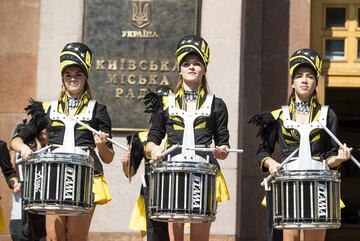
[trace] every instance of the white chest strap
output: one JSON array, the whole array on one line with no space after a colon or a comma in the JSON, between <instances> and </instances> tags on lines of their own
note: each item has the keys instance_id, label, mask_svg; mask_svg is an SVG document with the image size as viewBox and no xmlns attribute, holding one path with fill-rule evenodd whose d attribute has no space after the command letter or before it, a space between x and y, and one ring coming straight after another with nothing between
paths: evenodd
<instances>
[{"instance_id":1,"label":"white chest strap","mask_svg":"<svg viewBox=\"0 0 360 241\"><path fill-rule=\"evenodd\" d=\"M189 112L179 109L181 108L176 107L175 96L173 93L168 96L168 110L170 116L177 116L183 119L184 125L184 130L182 144L182 152L181 154L185 161L195 161L195 150L190 150L187 148L195 148L194 124L194 122L198 117L203 116L210 116L211 112L211 108L214 97L214 95L210 95L208 94L202 108L198 109L193 112Z\"/></svg>"},{"instance_id":2,"label":"white chest strap","mask_svg":"<svg viewBox=\"0 0 360 241\"><path fill-rule=\"evenodd\" d=\"M284 119L283 122L285 128L290 129L295 129L299 132L300 136L299 156L297 160L293 162L288 164L288 169L297 170L304 170L321 169L325 169L321 162L320 164L318 161L312 160L310 141L310 135L311 131L318 128L322 128L318 122L322 122L322 125L326 126L328 110L328 106L322 106L320 112L320 116L319 121L315 121L310 123L302 124L298 123L294 121L290 118L289 106L282 106L282 110Z\"/></svg>"},{"instance_id":3,"label":"white chest strap","mask_svg":"<svg viewBox=\"0 0 360 241\"><path fill-rule=\"evenodd\" d=\"M76 153L75 142L75 128L76 122L65 116L67 115L62 114L57 111L58 107L58 101L53 101L51 102L50 111L50 119L53 120L60 121L64 124L65 128L65 130L62 147L60 148L61 152L72 153ZM82 121L87 121L91 120L93 114L94 108L96 101L94 100L90 100L87 105L86 110L85 112L78 115L75 115L74 118L75 118Z\"/></svg>"}]
</instances>

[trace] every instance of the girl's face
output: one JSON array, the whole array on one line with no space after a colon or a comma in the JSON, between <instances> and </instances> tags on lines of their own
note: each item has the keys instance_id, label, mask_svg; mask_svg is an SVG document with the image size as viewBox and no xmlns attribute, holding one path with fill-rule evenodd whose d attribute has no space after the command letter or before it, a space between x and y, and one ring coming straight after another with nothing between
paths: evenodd
<instances>
[{"instance_id":1,"label":"girl's face","mask_svg":"<svg viewBox=\"0 0 360 241\"><path fill-rule=\"evenodd\" d=\"M206 73L206 69L200 57L194 54L188 54L184 59L180 67L180 75L182 76L184 87L190 87L191 90L197 90L201 85L203 77Z\"/></svg>"},{"instance_id":2,"label":"girl's face","mask_svg":"<svg viewBox=\"0 0 360 241\"><path fill-rule=\"evenodd\" d=\"M62 77L65 88L69 95L74 98L78 98L81 97L84 92L85 82L86 84L86 79L85 75L79 67L75 66L72 66L67 68L64 72Z\"/></svg>"},{"instance_id":3,"label":"girl's face","mask_svg":"<svg viewBox=\"0 0 360 241\"><path fill-rule=\"evenodd\" d=\"M294 88L296 101L309 101L313 94L316 88L317 82L313 70L309 67L303 66L305 67L300 67L295 71L292 86Z\"/></svg>"}]
</instances>

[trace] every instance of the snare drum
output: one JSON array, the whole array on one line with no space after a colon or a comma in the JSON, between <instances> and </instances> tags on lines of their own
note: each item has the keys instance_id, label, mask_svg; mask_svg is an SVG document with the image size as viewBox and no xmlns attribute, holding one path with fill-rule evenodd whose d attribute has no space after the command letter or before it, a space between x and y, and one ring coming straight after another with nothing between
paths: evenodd
<instances>
[{"instance_id":1,"label":"snare drum","mask_svg":"<svg viewBox=\"0 0 360 241\"><path fill-rule=\"evenodd\" d=\"M335 229L340 227L341 223L340 196L340 172L332 170L307 170L305 171L286 171L277 175L272 182L272 192L274 228L279 229Z\"/></svg>"},{"instance_id":2,"label":"snare drum","mask_svg":"<svg viewBox=\"0 0 360 241\"><path fill-rule=\"evenodd\" d=\"M23 197L24 209L34 213L41 214L74 215L85 214L89 213L94 201L94 196L92 192L93 169L93 158L87 155L68 153L56 153L44 153L33 154L29 156L29 160L25 163L24 174L24 184Z\"/></svg>"},{"instance_id":3,"label":"snare drum","mask_svg":"<svg viewBox=\"0 0 360 241\"><path fill-rule=\"evenodd\" d=\"M212 164L200 162L181 162L168 161L157 163L152 166L150 173L150 195L149 206L150 218L154 220L168 222L168 221L196 223L211 222L215 220L216 210L217 206L216 201L216 175L217 167Z\"/></svg>"}]
</instances>

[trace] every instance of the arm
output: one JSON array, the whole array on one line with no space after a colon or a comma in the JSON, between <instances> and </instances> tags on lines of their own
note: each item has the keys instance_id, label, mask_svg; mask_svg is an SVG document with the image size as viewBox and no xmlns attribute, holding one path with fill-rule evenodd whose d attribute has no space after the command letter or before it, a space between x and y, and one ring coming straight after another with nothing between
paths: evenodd
<instances>
[{"instance_id":1,"label":"arm","mask_svg":"<svg viewBox=\"0 0 360 241\"><path fill-rule=\"evenodd\" d=\"M222 99L217 98L213 101L217 101L214 104L214 116L215 120L214 135L214 140L216 147L213 152L215 158L222 160L226 159L229 153L225 150L229 148L230 148L229 141L228 119L228 113L226 105L223 101Z\"/></svg>"},{"instance_id":2,"label":"arm","mask_svg":"<svg viewBox=\"0 0 360 241\"><path fill-rule=\"evenodd\" d=\"M352 148L347 147L345 143L343 148L338 149L338 146L334 140L326 133L324 133L325 135L325 149L326 147L325 156L326 162L330 169L331 168L335 168L341 164L343 162L349 159L350 159L351 155ZM336 136L338 136L338 120L336 115L332 109L329 109L329 111L327 119L327 126L330 131Z\"/></svg>"},{"instance_id":3,"label":"arm","mask_svg":"<svg viewBox=\"0 0 360 241\"><path fill-rule=\"evenodd\" d=\"M21 157L24 161L28 159L29 154L31 154L33 152L28 145L25 144L23 140L19 135L18 137L14 137L11 142L11 149L15 151L16 152L20 153Z\"/></svg>"},{"instance_id":4,"label":"arm","mask_svg":"<svg viewBox=\"0 0 360 241\"><path fill-rule=\"evenodd\" d=\"M102 161L107 164L112 162L114 156L114 152L112 148L112 144L106 140L108 137L111 138L111 120L105 105L97 104L96 106L97 110L95 116L95 117L98 121L98 123L99 135L95 134L94 135L94 140L95 144L98 149L99 155Z\"/></svg>"},{"instance_id":5,"label":"arm","mask_svg":"<svg viewBox=\"0 0 360 241\"><path fill-rule=\"evenodd\" d=\"M14 189L18 183L18 180L17 175L15 170L12 166L9 151L5 142L1 141L0 141L0 166L4 175L5 178L10 188Z\"/></svg>"},{"instance_id":6,"label":"arm","mask_svg":"<svg viewBox=\"0 0 360 241\"><path fill-rule=\"evenodd\" d=\"M256 153L256 159L259 165L261 170L264 172L268 171L272 174L278 171L280 167L280 163L273 159L272 156L278 137L278 133L280 126L279 120L275 119L272 113L265 112L253 116L249 121L249 123L259 126L259 130L258 135L261 139L259 146Z\"/></svg>"}]
</instances>

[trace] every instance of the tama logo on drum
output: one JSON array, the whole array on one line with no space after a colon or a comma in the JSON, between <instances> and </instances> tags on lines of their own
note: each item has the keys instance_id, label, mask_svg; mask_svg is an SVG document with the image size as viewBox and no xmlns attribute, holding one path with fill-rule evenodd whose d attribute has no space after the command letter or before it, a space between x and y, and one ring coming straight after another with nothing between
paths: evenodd
<instances>
[{"instance_id":1,"label":"tama logo on drum","mask_svg":"<svg viewBox=\"0 0 360 241\"><path fill-rule=\"evenodd\" d=\"M193 185L193 195L192 204L193 208L201 208L201 195L202 191L201 184L201 177L197 176L194 176Z\"/></svg>"},{"instance_id":2,"label":"tama logo on drum","mask_svg":"<svg viewBox=\"0 0 360 241\"><path fill-rule=\"evenodd\" d=\"M64 194L64 199L70 199L72 200L74 196L74 187L75 181L74 183L75 177L75 172L74 168L71 167L67 167L66 170L65 177Z\"/></svg>"},{"instance_id":3,"label":"tama logo on drum","mask_svg":"<svg viewBox=\"0 0 360 241\"><path fill-rule=\"evenodd\" d=\"M35 193L40 192L41 192L41 186L43 178L43 175L41 170L39 170L39 171L35 173L34 186L34 191Z\"/></svg>"},{"instance_id":4,"label":"tama logo on drum","mask_svg":"<svg viewBox=\"0 0 360 241\"><path fill-rule=\"evenodd\" d=\"M319 183L318 188L318 216L321 217L327 217L327 189L325 184L323 184Z\"/></svg>"}]
</instances>

